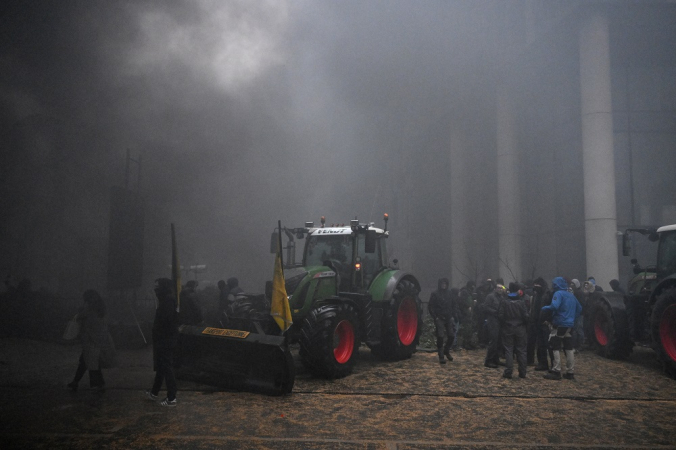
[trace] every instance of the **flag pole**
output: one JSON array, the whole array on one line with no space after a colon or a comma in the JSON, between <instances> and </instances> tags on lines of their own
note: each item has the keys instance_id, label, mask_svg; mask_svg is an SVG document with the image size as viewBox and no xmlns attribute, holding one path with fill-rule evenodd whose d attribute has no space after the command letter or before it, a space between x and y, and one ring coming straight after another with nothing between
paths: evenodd
<instances>
[{"instance_id":1,"label":"flag pole","mask_svg":"<svg viewBox=\"0 0 676 450\"><path fill-rule=\"evenodd\" d=\"M281 232L282 234L281 225L281 220L278 220L278 247L282 269L282 274L283 272L283 265L284 267L283 260L283 250Z\"/></svg>"}]
</instances>

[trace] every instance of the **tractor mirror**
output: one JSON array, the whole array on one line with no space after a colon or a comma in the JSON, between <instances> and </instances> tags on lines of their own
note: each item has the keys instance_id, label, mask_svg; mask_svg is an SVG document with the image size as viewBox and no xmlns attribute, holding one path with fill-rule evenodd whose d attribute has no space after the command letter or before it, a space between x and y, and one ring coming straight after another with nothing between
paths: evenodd
<instances>
[{"instance_id":1,"label":"tractor mirror","mask_svg":"<svg viewBox=\"0 0 676 450\"><path fill-rule=\"evenodd\" d=\"M368 253L375 253L376 249L376 231L374 230L367 230L365 236L365 252Z\"/></svg>"},{"instance_id":2,"label":"tractor mirror","mask_svg":"<svg viewBox=\"0 0 676 450\"><path fill-rule=\"evenodd\" d=\"M270 253L277 253L279 237L278 231L274 231L271 236L270 245Z\"/></svg>"},{"instance_id":3,"label":"tractor mirror","mask_svg":"<svg viewBox=\"0 0 676 450\"><path fill-rule=\"evenodd\" d=\"M622 236L622 248L623 256L630 256L631 252L631 244L630 237L628 233L623 233Z\"/></svg>"}]
</instances>

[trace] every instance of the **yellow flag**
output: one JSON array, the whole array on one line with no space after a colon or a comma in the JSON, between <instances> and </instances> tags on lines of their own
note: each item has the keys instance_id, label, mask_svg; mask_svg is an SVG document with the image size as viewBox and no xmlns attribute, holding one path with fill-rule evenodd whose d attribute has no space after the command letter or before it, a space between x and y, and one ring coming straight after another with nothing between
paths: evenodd
<instances>
[{"instance_id":1,"label":"yellow flag","mask_svg":"<svg viewBox=\"0 0 676 450\"><path fill-rule=\"evenodd\" d=\"M171 269L172 283L174 285L176 297L177 312L181 311L180 310L180 300L181 284L180 267L178 259L177 249L174 224L172 222L171 227L172 256L172 265Z\"/></svg>"},{"instance_id":2,"label":"yellow flag","mask_svg":"<svg viewBox=\"0 0 676 450\"><path fill-rule=\"evenodd\" d=\"M283 270L281 240L281 224L280 224L278 237L279 237L275 261L272 288L271 314L283 333L292 325L292 319L287 295L285 287L285 282Z\"/></svg>"}]
</instances>

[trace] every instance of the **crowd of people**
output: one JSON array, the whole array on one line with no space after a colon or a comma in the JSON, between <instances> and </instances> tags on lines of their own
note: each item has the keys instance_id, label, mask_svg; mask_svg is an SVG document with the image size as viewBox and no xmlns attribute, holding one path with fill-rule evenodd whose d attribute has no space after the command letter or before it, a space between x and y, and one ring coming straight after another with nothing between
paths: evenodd
<instances>
[{"instance_id":1,"label":"crowd of people","mask_svg":"<svg viewBox=\"0 0 676 450\"><path fill-rule=\"evenodd\" d=\"M601 289L590 276L583 284L576 279L554 278L549 284L542 277L524 283L510 282L506 288L502 279L487 279L478 286L471 280L460 288L451 288L448 279L441 278L428 303L428 311L434 322L437 350L440 365L454 360L451 351L458 349L459 340L466 349L486 348L484 364L487 368L505 367L503 377L509 379L513 377L515 356L519 378L527 378L527 366L535 366L534 370L547 372L543 377L551 380L574 379L575 353L584 346L583 318L582 313L588 294ZM244 294L235 277L218 282L218 302L214 317L205 319L197 294L198 281L189 281L183 286L177 303L173 282L165 278L156 280L154 289L158 302L153 325L153 357L155 376L152 387L145 392L147 397L157 402L162 384L166 385L167 397L159 403L164 406L176 406L177 386L173 368L174 352L178 342L178 328L181 324L194 325L217 321ZM90 375L90 387L101 392L106 388L101 369L116 367L116 352L107 326L105 305L100 295L95 290L87 290L83 296L84 304L76 318L80 325L81 354L73 381L67 387L77 392L79 382L88 370ZM610 285L615 290L622 291L614 279ZM562 374L562 351L565 356L565 373Z\"/></svg>"},{"instance_id":2,"label":"crowd of people","mask_svg":"<svg viewBox=\"0 0 676 450\"><path fill-rule=\"evenodd\" d=\"M439 279L437 290L431 294L428 305L428 311L434 322L437 348L440 365L453 360L450 349L457 349L459 340L465 349L486 348L484 364L488 369L505 366L503 377L512 379L514 368L514 357L516 356L518 376L526 379L528 366L535 366L534 370L545 372L544 378L552 380L574 379L575 354L585 346L584 327L582 312L589 294L602 289L591 276L581 284L579 280L556 277L549 284L542 277L522 283L512 282L506 286L502 279L487 279L478 286L472 280L459 288L450 288L448 278ZM611 287L616 291L621 291L618 280L611 280ZM562 370L561 352L565 355L565 374Z\"/></svg>"}]
</instances>

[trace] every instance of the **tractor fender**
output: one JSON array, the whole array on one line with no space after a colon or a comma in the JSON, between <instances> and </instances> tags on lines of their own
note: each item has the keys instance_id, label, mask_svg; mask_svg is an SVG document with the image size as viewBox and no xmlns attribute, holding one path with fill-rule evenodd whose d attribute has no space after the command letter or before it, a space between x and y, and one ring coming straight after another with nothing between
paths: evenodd
<instances>
[{"instance_id":1,"label":"tractor fender","mask_svg":"<svg viewBox=\"0 0 676 450\"><path fill-rule=\"evenodd\" d=\"M626 309L625 296L619 293L611 291L603 291L601 292L595 292L590 295L588 303L590 306L594 303L599 302L604 302L610 307L614 317L626 316Z\"/></svg>"},{"instance_id":2,"label":"tractor fender","mask_svg":"<svg viewBox=\"0 0 676 450\"><path fill-rule=\"evenodd\" d=\"M353 296L349 295L345 295L344 296L342 292L340 296L330 297L324 299L313 304L314 307L325 305L331 305L342 304L346 303L352 305L357 311L361 311L364 307L363 301L360 302L358 299Z\"/></svg>"},{"instance_id":3,"label":"tractor fender","mask_svg":"<svg viewBox=\"0 0 676 450\"><path fill-rule=\"evenodd\" d=\"M671 287L676 285L676 274L672 274L661 281L659 283L653 290L651 293L649 303L651 307L655 304L658 296L665 290Z\"/></svg>"},{"instance_id":4,"label":"tractor fender","mask_svg":"<svg viewBox=\"0 0 676 450\"><path fill-rule=\"evenodd\" d=\"M400 281L405 279L413 283L417 290L420 291L420 285L417 279L411 273L400 270L394 270L381 273L374 282L370 290L374 301L386 301L391 302L393 299L393 293Z\"/></svg>"}]
</instances>

